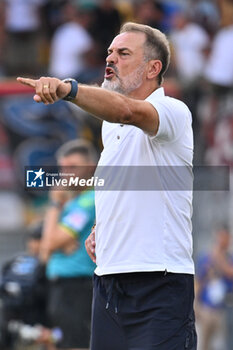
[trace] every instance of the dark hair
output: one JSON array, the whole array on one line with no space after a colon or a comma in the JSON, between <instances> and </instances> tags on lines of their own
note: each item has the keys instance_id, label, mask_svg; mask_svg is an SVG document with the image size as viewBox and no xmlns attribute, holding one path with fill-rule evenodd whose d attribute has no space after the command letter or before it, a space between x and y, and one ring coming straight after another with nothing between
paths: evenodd
<instances>
[{"instance_id":1,"label":"dark hair","mask_svg":"<svg viewBox=\"0 0 233 350\"><path fill-rule=\"evenodd\" d=\"M162 32L147 25L140 24L131 22L126 22L121 28L120 33L129 32L140 32L146 34L146 40L144 44L144 57L145 61L156 59L160 60L162 64L162 68L158 76L158 83L160 86L163 80L163 76L167 69L170 62L170 49L168 40L165 34L162 33Z\"/></svg>"},{"instance_id":2,"label":"dark hair","mask_svg":"<svg viewBox=\"0 0 233 350\"><path fill-rule=\"evenodd\" d=\"M98 158L97 152L92 144L86 140L82 139L77 139L79 140L73 140L69 141L61 146L58 150L56 154L57 161L59 161L61 158L69 156L73 154L81 154L87 158L87 160L91 161L95 163L97 162Z\"/></svg>"}]
</instances>

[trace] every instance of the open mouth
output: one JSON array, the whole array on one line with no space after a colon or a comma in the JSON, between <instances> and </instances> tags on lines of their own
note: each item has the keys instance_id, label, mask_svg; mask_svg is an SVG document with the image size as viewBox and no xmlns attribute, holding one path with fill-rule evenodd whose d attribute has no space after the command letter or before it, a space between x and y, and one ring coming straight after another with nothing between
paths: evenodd
<instances>
[{"instance_id":1,"label":"open mouth","mask_svg":"<svg viewBox=\"0 0 233 350\"><path fill-rule=\"evenodd\" d=\"M104 78L106 79L110 79L115 75L116 75L115 71L110 67L107 67L105 70L105 74Z\"/></svg>"}]
</instances>

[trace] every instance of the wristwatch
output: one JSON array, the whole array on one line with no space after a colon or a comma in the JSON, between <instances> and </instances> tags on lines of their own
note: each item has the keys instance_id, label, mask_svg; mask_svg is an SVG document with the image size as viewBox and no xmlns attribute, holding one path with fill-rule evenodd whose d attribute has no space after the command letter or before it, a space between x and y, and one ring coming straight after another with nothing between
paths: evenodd
<instances>
[{"instance_id":1,"label":"wristwatch","mask_svg":"<svg viewBox=\"0 0 233 350\"><path fill-rule=\"evenodd\" d=\"M63 99L63 100L68 101L72 101L76 97L78 90L78 83L75 79L69 78L65 78L67 79L61 80L65 83L70 83L71 85L71 89L68 95L66 95Z\"/></svg>"}]
</instances>

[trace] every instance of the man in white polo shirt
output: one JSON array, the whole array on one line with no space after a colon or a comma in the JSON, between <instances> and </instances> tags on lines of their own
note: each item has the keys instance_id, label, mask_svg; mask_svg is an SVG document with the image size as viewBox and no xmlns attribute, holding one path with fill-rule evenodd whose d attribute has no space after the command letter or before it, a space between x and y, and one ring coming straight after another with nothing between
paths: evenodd
<instances>
[{"instance_id":1,"label":"man in white polo shirt","mask_svg":"<svg viewBox=\"0 0 233 350\"><path fill-rule=\"evenodd\" d=\"M86 244L87 252L97 264L94 280L93 315L91 345L91 350L196 350L196 337L193 307L193 273L191 225L192 205L191 185L180 186L186 172L191 176L193 149L193 141L190 110L181 101L165 96L161 85L164 74L169 64L170 56L169 44L164 34L148 26L131 23L126 23L110 45L108 52L105 78L101 88L81 85L70 79L64 81L54 78L43 77L37 80L18 78L19 82L26 84L35 88L34 100L47 104L52 103L62 98L70 101L97 117L103 120L103 140L104 148L96 171L102 166L116 166L115 178L119 184L125 181L125 174L117 177L119 166L129 170L131 175L129 184L134 185L130 191L103 191L96 191L96 225L95 234L96 250L92 233ZM155 169L155 179L150 188L137 188L137 175L141 170L145 171L140 177L145 178L145 183L150 176L151 169Z\"/></svg>"}]
</instances>

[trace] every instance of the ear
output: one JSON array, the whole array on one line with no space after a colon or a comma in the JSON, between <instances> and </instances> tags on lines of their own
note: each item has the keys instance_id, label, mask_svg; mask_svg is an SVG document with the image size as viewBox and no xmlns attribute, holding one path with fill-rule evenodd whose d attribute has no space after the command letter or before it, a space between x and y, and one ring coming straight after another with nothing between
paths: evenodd
<instances>
[{"instance_id":1,"label":"ear","mask_svg":"<svg viewBox=\"0 0 233 350\"><path fill-rule=\"evenodd\" d=\"M159 74L162 68L162 62L159 60L152 60L148 62L148 66L147 77L148 79L152 79L156 78Z\"/></svg>"}]
</instances>

